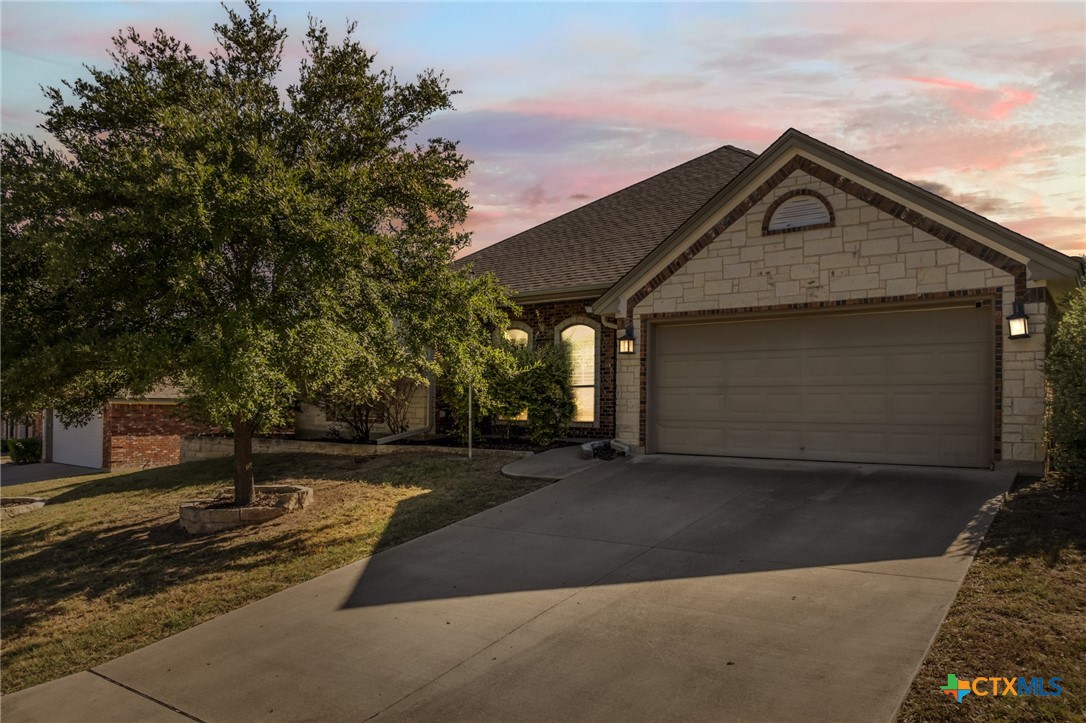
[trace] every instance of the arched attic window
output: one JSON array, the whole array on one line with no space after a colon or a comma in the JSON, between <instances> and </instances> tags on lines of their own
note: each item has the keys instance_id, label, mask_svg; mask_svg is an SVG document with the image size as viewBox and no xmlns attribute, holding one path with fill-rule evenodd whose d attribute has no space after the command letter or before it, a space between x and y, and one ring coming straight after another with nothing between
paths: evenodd
<instances>
[{"instance_id":1,"label":"arched attic window","mask_svg":"<svg viewBox=\"0 0 1086 723\"><path fill-rule=\"evenodd\" d=\"M817 192L807 189L800 189L783 194L769 207L763 220L763 235L779 234L799 230L805 230L834 227L834 213L827 199Z\"/></svg>"}]
</instances>

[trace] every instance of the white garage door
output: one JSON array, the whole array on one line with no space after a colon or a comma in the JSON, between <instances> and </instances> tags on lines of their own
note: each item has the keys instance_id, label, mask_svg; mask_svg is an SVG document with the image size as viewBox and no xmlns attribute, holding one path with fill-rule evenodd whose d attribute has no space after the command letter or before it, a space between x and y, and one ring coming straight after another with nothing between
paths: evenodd
<instances>
[{"instance_id":1,"label":"white garage door","mask_svg":"<svg viewBox=\"0 0 1086 723\"><path fill-rule=\"evenodd\" d=\"M100 468L102 464L103 438L102 417L98 415L89 421L85 426L79 427L73 426L66 429L59 419L54 417L52 429L53 438L52 455L53 462L89 467Z\"/></svg>"},{"instance_id":2,"label":"white garage door","mask_svg":"<svg viewBox=\"0 0 1086 723\"><path fill-rule=\"evenodd\" d=\"M649 451L749 457L980 467L988 467L992 458L993 327L991 306L854 313L835 312L769 320L719 322L661 326L654 331L654 355L649 371L651 395Z\"/></svg>"}]
</instances>

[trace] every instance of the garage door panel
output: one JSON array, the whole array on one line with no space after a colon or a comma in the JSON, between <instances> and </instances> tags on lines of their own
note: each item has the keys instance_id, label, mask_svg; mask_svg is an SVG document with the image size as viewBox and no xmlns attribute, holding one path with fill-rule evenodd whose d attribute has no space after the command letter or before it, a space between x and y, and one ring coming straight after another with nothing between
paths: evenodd
<instances>
[{"instance_id":1,"label":"garage door panel","mask_svg":"<svg viewBox=\"0 0 1086 723\"><path fill-rule=\"evenodd\" d=\"M654 338L652 424L653 451L721 455L970 466L987 466L991 460L992 398L992 331L990 309L966 308L893 313L835 314L770 321L658 327ZM683 357L697 360L692 375L676 374Z\"/></svg>"},{"instance_id":2,"label":"garage door panel","mask_svg":"<svg viewBox=\"0 0 1086 723\"><path fill-rule=\"evenodd\" d=\"M103 428L101 415L97 415L85 425L65 427L59 418L55 418L52 427L52 458L54 462L79 466L98 468L102 467L103 445Z\"/></svg>"}]
</instances>

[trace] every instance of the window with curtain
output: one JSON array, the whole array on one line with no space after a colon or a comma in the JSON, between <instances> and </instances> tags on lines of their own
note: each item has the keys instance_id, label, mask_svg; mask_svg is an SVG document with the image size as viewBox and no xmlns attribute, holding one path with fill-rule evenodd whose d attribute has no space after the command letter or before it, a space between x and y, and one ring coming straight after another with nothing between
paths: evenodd
<instances>
[{"instance_id":1,"label":"window with curtain","mask_svg":"<svg viewBox=\"0 0 1086 723\"><path fill-rule=\"evenodd\" d=\"M576 410L573 418L574 422L596 422L597 348L596 331L593 327L583 324L574 324L561 331L561 339L570 343L573 363L572 378Z\"/></svg>"}]
</instances>

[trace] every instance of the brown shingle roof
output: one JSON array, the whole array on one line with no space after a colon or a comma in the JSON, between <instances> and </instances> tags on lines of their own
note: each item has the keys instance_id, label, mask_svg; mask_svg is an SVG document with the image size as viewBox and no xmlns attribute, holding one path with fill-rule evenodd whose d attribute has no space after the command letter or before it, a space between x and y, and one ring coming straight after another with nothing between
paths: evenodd
<instances>
[{"instance_id":1,"label":"brown shingle roof","mask_svg":"<svg viewBox=\"0 0 1086 723\"><path fill-rule=\"evenodd\" d=\"M663 241L758 156L752 153L729 145L715 150L534 227L460 259L457 265L473 262L476 272L494 271L501 282L517 293L588 286L609 286L617 281L648 253Z\"/></svg>"}]
</instances>

